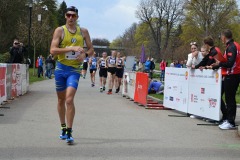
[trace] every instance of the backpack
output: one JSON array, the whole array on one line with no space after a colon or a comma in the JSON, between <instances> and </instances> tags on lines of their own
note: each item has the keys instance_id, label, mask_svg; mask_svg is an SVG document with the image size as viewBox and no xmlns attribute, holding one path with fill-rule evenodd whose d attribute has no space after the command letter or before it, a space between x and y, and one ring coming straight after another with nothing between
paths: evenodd
<instances>
[{"instance_id":1,"label":"backpack","mask_svg":"<svg viewBox=\"0 0 240 160\"><path fill-rule=\"evenodd\" d=\"M152 64L150 69L153 70L155 69L155 63L153 62L151 62Z\"/></svg>"},{"instance_id":2,"label":"backpack","mask_svg":"<svg viewBox=\"0 0 240 160\"><path fill-rule=\"evenodd\" d=\"M150 70L151 62L152 61L146 61L145 64L145 70L148 71Z\"/></svg>"}]
</instances>

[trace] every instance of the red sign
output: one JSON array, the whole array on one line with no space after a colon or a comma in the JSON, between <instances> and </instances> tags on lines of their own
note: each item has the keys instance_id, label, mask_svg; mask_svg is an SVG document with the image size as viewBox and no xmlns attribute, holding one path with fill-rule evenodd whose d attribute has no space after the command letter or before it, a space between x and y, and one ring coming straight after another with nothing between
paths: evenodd
<instances>
[{"instance_id":1,"label":"red sign","mask_svg":"<svg viewBox=\"0 0 240 160\"><path fill-rule=\"evenodd\" d=\"M0 67L0 97L4 97L5 95L5 87L6 89L5 85L6 73L6 67Z\"/></svg>"},{"instance_id":2,"label":"red sign","mask_svg":"<svg viewBox=\"0 0 240 160\"><path fill-rule=\"evenodd\" d=\"M145 106L147 105L147 101L148 89L148 75L147 73L143 73L140 72L136 73L136 83L135 90L134 101Z\"/></svg>"}]
</instances>

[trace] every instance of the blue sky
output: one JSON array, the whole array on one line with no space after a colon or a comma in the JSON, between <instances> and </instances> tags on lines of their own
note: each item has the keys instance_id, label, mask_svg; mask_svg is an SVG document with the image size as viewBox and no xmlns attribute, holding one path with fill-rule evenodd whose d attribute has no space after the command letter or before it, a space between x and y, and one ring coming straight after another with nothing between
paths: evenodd
<instances>
[{"instance_id":1,"label":"blue sky","mask_svg":"<svg viewBox=\"0 0 240 160\"><path fill-rule=\"evenodd\" d=\"M79 11L79 16L80 26L87 28L89 31L91 38L105 38L111 41L123 33L126 29L130 27L132 23L140 21L135 17L135 12L140 0L65 0L67 6L72 6L72 5L77 7ZM64 0L57 0L59 4Z\"/></svg>"},{"instance_id":2,"label":"blue sky","mask_svg":"<svg viewBox=\"0 0 240 160\"><path fill-rule=\"evenodd\" d=\"M87 28L89 31L91 38L105 38L111 41L117 37L123 34L124 31L131 26L134 22L140 21L136 18L135 13L138 4L139 4L140 0L65 0L67 6L75 6L79 9L79 14L80 26ZM64 0L57 0L59 4ZM239 7L240 5L240 0L237 0Z\"/></svg>"}]
</instances>

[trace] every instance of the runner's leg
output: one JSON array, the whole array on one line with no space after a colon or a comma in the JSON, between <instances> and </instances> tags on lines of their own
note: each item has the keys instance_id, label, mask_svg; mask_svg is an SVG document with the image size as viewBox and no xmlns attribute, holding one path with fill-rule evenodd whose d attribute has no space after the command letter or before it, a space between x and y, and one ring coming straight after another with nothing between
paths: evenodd
<instances>
[{"instance_id":1,"label":"runner's leg","mask_svg":"<svg viewBox=\"0 0 240 160\"><path fill-rule=\"evenodd\" d=\"M66 111L67 125L68 128L72 128L73 124L74 117L75 115L75 111L74 98L76 91L76 89L72 87L68 87L66 91L66 109L67 107Z\"/></svg>"}]
</instances>

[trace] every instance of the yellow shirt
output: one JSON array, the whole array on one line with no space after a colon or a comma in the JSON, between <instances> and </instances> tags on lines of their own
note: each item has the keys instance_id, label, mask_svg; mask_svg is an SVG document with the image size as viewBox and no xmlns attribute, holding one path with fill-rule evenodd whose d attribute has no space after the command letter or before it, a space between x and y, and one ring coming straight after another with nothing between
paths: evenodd
<instances>
[{"instance_id":1,"label":"yellow shirt","mask_svg":"<svg viewBox=\"0 0 240 160\"><path fill-rule=\"evenodd\" d=\"M61 48L65 48L74 46L78 46L83 47L84 45L84 39L81 33L81 30L79 26L77 26L77 30L76 33L72 33L68 31L67 27L64 25L62 27L64 31L64 37L62 41L59 46ZM63 53L58 55L58 61L63 64L69 66L71 66L75 68L79 68L80 64L80 63L76 58L78 54L81 54L77 52L69 52L67 53Z\"/></svg>"}]
</instances>

